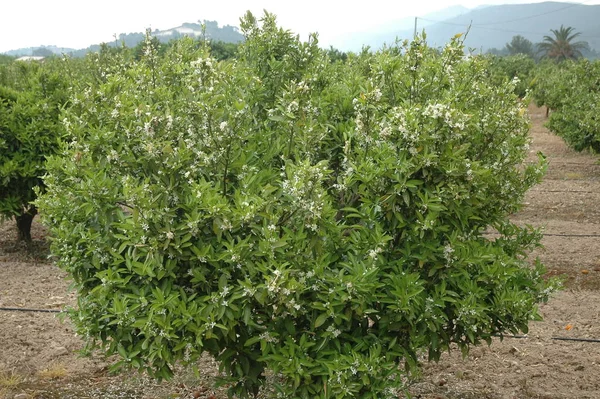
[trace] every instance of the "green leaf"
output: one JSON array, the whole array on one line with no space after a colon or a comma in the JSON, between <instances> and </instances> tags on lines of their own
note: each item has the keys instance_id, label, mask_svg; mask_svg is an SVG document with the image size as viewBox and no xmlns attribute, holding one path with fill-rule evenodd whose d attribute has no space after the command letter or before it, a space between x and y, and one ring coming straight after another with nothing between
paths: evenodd
<instances>
[{"instance_id":1,"label":"green leaf","mask_svg":"<svg viewBox=\"0 0 600 399\"><path fill-rule=\"evenodd\" d=\"M328 314L322 313L316 319L314 323L314 327L317 328L318 328L323 325L328 318L329 317Z\"/></svg>"}]
</instances>

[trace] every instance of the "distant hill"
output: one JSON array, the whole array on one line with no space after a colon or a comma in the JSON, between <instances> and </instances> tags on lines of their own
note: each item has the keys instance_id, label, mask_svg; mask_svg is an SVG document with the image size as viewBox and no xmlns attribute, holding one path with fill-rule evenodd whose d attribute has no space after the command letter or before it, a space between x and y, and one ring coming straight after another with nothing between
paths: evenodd
<instances>
[{"instance_id":1,"label":"distant hill","mask_svg":"<svg viewBox=\"0 0 600 399\"><path fill-rule=\"evenodd\" d=\"M374 49L378 49L385 43L393 43L398 32L410 32L410 38L414 30L415 16L393 20L380 26L374 31L362 32L357 32L346 36L334 43L333 46L344 51L358 51L364 46L369 46ZM452 6L426 15L427 19L438 20L446 20L470 12L469 8L458 5L459 6ZM425 21L419 21L418 27L421 29L426 26L433 24Z\"/></svg>"},{"instance_id":2,"label":"distant hill","mask_svg":"<svg viewBox=\"0 0 600 399\"><path fill-rule=\"evenodd\" d=\"M491 48L502 48L516 35L521 35L535 43L542 41L544 35L551 35L550 29L558 29L561 25L574 27L576 31L581 33L578 39L587 41L592 49L600 50L600 5L584 5L571 3L551 2L544 3L503 5L478 8L444 20L426 16L418 19L418 30L420 31L425 27L429 44L435 46L442 46L455 34L466 31L471 24L470 30L465 42L467 47L485 51ZM379 48L384 42L390 43L394 41L396 36L403 39L412 37L414 29L399 29L374 45Z\"/></svg>"},{"instance_id":3,"label":"distant hill","mask_svg":"<svg viewBox=\"0 0 600 399\"><path fill-rule=\"evenodd\" d=\"M206 39L208 39L230 43L238 43L244 41L244 36L239 32L238 28L230 25L219 27L217 21L208 21L204 21ZM168 40L185 35L200 37L204 34L202 24L198 23L185 23L180 26L162 31L156 32L153 34L161 40Z\"/></svg>"},{"instance_id":4,"label":"distant hill","mask_svg":"<svg viewBox=\"0 0 600 399\"><path fill-rule=\"evenodd\" d=\"M436 47L442 46L457 33L464 32L471 26L465 42L466 47L484 51L491 49L501 49L516 35L521 35L535 43L542 41L544 35L551 35L550 29L558 29L561 25L574 27L582 35L577 39L587 41L592 49L600 52L600 5L587 5L559 2L546 2L531 4L516 4L492 6L482 6L471 9L460 6L453 6L417 18L417 29L420 33L425 28L429 44ZM397 39L409 39L413 37L415 17L395 19L369 31L358 31L330 43L335 47L344 51L359 51L364 46L369 46L373 49L379 49L384 43L391 44ZM154 30L152 34L164 42L183 36L199 37L204 34L206 38L229 43L238 43L245 39L236 27L228 25L220 27L217 22L204 20L196 23L185 23L179 26L163 30ZM43 46L12 50L4 54L15 56L26 55L71 54L75 56L82 56L91 51L98 51L100 45L96 44L84 49L77 50L52 46ZM142 31L118 35L116 44L124 43L129 47L134 47L145 38ZM115 46L115 40L109 40L109 45ZM202 22L206 28L203 33Z\"/></svg>"},{"instance_id":5,"label":"distant hill","mask_svg":"<svg viewBox=\"0 0 600 399\"><path fill-rule=\"evenodd\" d=\"M184 23L180 26L164 30L155 29L151 34L158 38L161 42L165 42L185 36L198 37L204 36L208 39L230 43L238 43L244 40L244 36L239 32L237 27L226 25L220 28L216 21L210 21L204 20L197 23ZM30 56L35 55L48 56L54 54L70 54L77 57L83 56L89 52L99 51L100 44L94 44L84 49L79 49L63 48L55 46L43 46L17 49L3 53L12 56ZM134 33L120 34L116 41L107 42L111 46L124 44L128 47L134 47L145 39L145 32L136 32ZM205 30L201 25L204 24Z\"/></svg>"},{"instance_id":6,"label":"distant hill","mask_svg":"<svg viewBox=\"0 0 600 399\"><path fill-rule=\"evenodd\" d=\"M59 55L65 53L69 53L76 50L71 48L59 47L51 45L52 46L40 46L36 47L22 48L5 52L4 54L11 56L40 56Z\"/></svg>"}]
</instances>

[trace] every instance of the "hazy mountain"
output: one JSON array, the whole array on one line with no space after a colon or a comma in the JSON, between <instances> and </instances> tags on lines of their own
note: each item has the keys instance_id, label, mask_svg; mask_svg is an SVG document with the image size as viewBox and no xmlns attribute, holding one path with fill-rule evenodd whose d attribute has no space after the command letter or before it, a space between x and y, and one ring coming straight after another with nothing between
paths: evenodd
<instances>
[{"instance_id":1,"label":"hazy mountain","mask_svg":"<svg viewBox=\"0 0 600 399\"><path fill-rule=\"evenodd\" d=\"M219 28L217 21L208 21L204 20L204 29L200 23L185 23L177 27L155 33L155 36L162 40L164 39L168 40L185 35L189 36L198 37L205 35L207 39L231 43L238 43L244 41L244 36L239 31L237 27L227 25Z\"/></svg>"},{"instance_id":2,"label":"hazy mountain","mask_svg":"<svg viewBox=\"0 0 600 399\"><path fill-rule=\"evenodd\" d=\"M40 46L36 47L22 48L5 52L4 54L12 56L34 56L39 55L43 56L54 55L59 55L65 53L69 53L76 50L71 48L59 47L51 45L49 46Z\"/></svg>"},{"instance_id":3,"label":"hazy mountain","mask_svg":"<svg viewBox=\"0 0 600 399\"><path fill-rule=\"evenodd\" d=\"M445 20L423 17L423 22L430 22L428 26L423 25L419 17L419 32L425 26L428 42L434 46L441 46L457 33L464 32L471 26L465 42L467 47L485 51L491 48L502 48L516 35L521 35L535 43L542 41L544 35L552 35L549 29L558 29L561 25L574 27L576 31L581 33L578 39L587 41L592 49L600 49L600 5L584 5L571 3L545 2L546 3L501 5L474 9L460 15ZM413 34L413 29L405 29L394 32L375 46L379 47L385 42L392 42L396 36L403 38L410 38ZM437 23L432 23L426 19L441 21Z\"/></svg>"},{"instance_id":4,"label":"hazy mountain","mask_svg":"<svg viewBox=\"0 0 600 399\"><path fill-rule=\"evenodd\" d=\"M415 16L410 17L400 18L378 26L375 30L354 33L346 36L333 43L333 46L345 51L358 51L364 46L369 46L375 49L380 47L384 43L392 43L399 32L411 31L410 38L414 30ZM469 12L471 10L458 4L426 15L425 17L436 21L449 19ZM417 27L421 29L432 24L431 22L420 20Z\"/></svg>"},{"instance_id":5,"label":"hazy mountain","mask_svg":"<svg viewBox=\"0 0 600 399\"><path fill-rule=\"evenodd\" d=\"M153 30L152 35L157 37L160 41L165 42L184 36L201 37L204 35L207 39L229 43L238 43L244 40L244 36L239 31L237 27L226 25L220 28L216 21L210 21L204 20L197 23L184 23L180 26L164 30ZM75 56L83 56L89 52L98 51L100 47L98 44L94 44L84 49L77 49L64 48L53 46L43 46L17 49L6 52L4 54L15 56L28 55L37 55L48 56L54 54L71 54ZM116 40L107 42L111 46L124 44L128 47L134 47L145 39L145 33L141 32L120 34Z\"/></svg>"},{"instance_id":6,"label":"hazy mountain","mask_svg":"<svg viewBox=\"0 0 600 399\"><path fill-rule=\"evenodd\" d=\"M485 51L491 48L501 49L516 35L521 35L535 43L540 42L544 35L551 35L550 29L558 29L561 25L570 26L582 33L578 40L587 40L592 49L600 50L600 5L586 5L556 2L547 2L532 4L516 4L492 6L481 6L471 9L460 6L453 6L417 18L417 28L419 32L425 29L430 45L441 46L457 33L464 32L471 26L465 42L467 47ZM356 32L345 36L332 43L334 47L346 51L358 51L364 46L369 46L373 49L378 49L385 43L393 43L396 38L409 39L413 37L415 17L407 17L394 20L366 31ZM232 43L243 41L243 36L236 27L228 25L220 27L216 21L203 21L206 28L203 33L201 23L186 23L169 29L152 31L153 35L165 42L185 35L198 37L203 34L209 39ZM44 46L13 50L5 53L11 55L36 55L69 53L80 56L90 51L97 51L100 46L96 44L84 49L76 50L54 46ZM129 47L134 47L145 38L143 32L120 34L116 40L116 44L124 43ZM111 45L115 45L115 40L107 40Z\"/></svg>"}]
</instances>

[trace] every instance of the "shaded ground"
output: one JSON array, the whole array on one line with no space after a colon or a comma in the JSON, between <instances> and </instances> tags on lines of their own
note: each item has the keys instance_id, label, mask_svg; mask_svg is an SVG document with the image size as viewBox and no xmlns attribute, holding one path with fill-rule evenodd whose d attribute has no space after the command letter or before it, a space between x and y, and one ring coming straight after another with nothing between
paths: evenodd
<instances>
[{"instance_id":1,"label":"shaded ground","mask_svg":"<svg viewBox=\"0 0 600 399\"><path fill-rule=\"evenodd\" d=\"M474 348L466 359L462 359L459 351L444 355L439 363L425 364L422 379L409 388L414 398L429 399L519 399L523 398L548 399L600 399L600 343L592 342L560 341L553 338L600 338L600 228L600 167L595 156L575 153L567 148L562 140L551 134L543 127L544 111L531 107L533 144L532 153L543 151L550 161L549 170L544 182L529 192L524 209L513 217L515 221L544 227L546 235L543 240L545 247L534 254L543 260L551 275L566 275L568 288L540 307L545 321L532 323L527 338L505 338L503 342L498 339L492 345ZM56 313L39 313L0 311L0 398L20 399L33 398L226 398L224 394L210 389L217 371L210 358L201 363L199 376L185 369L178 372L174 382L160 384L135 374L110 377L106 370L106 360L101 358L81 359L76 354L82 343L73 333L67 321L61 322ZM74 302L63 273L45 261L46 247L43 229L35 222L33 235L36 240L32 254L12 246L14 233L12 223L0 224L0 307L58 310L63 306Z\"/></svg>"}]
</instances>

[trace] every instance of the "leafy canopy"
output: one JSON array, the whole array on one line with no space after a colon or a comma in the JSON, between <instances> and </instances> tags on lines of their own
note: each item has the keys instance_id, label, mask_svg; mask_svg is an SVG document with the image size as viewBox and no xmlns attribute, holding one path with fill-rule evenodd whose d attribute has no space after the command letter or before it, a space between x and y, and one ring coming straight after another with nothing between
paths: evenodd
<instances>
[{"instance_id":1,"label":"leafy canopy","mask_svg":"<svg viewBox=\"0 0 600 399\"><path fill-rule=\"evenodd\" d=\"M548 123L549 129L565 139L572 148L578 151L591 150L595 152L600 152L600 124L598 118L600 95L600 62L596 61L581 60L555 67L554 75L550 80L547 97L549 102L556 97L561 100L554 102Z\"/></svg>"},{"instance_id":2,"label":"leafy canopy","mask_svg":"<svg viewBox=\"0 0 600 399\"><path fill-rule=\"evenodd\" d=\"M510 55L516 55L521 54L533 57L535 53L533 44L531 41L520 35L517 35L512 38L511 42L506 44L506 47Z\"/></svg>"},{"instance_id":3,"label":"leafy canopy","mask_svg":"<svg viewBox=\"0 0 600 399\"><path fill-rule=\"evenodd\" d=\"M63 106L67 101L67 80L64 74L59 60L49 60L43 64L24 62L15 62L5 65L0 65L0 218L16 218L19 231L19 239L31 241L30 229L31 221L37 211L31 203L36 197L35 188L42 190L44 186L40 177L45 173L45 163L47 157L57 152L62 138L63 131L59 116Z\"/></svg>"},{"instance_id":4,"label":"leafy canopy","mask_svg":"<svg viewBox=\"0 0 600 399\"><path fill-rule=\"evenodd\" d=\"M542 278L542 265L529 266L523 255L540 242L537 232L512 224L507 216L519 209L524 193L541 178L544 162L524 165L529 140L525 104L514 95L514 82L493 83L487 78L488 59L465 56L458 36L438 53L421 38L373 53L350 54L346 62L331 63L313 35L307 43L276 25L275 17L267 12L260 21L248 12L241 25L246 40L239 49L239 60L216 62L207 49L181 39L160 58L150 40L139 61L106 54L110 58L96 63L104 80L76 90L64 123L72 139L61 155L50 158L45 179L49 191L37 201L53 236L52 250L60 267L70 273L78 293L78 307L70 312L77 330L91 348L121 356L120 366L144 369L159 377L170 377L175 362L195 362L204 351L212 355L225 371L232 395L247 397L257 394L269 370L280 398L396 398L405 373L416 370L418 355L425 351L434 360L454 342L463 350L505 332L527 331L528 321L538 318L536 304L546 299L553 286ZM499 233L495 240L484 234L491 227Z\"/></svg>"}]
</instances>

